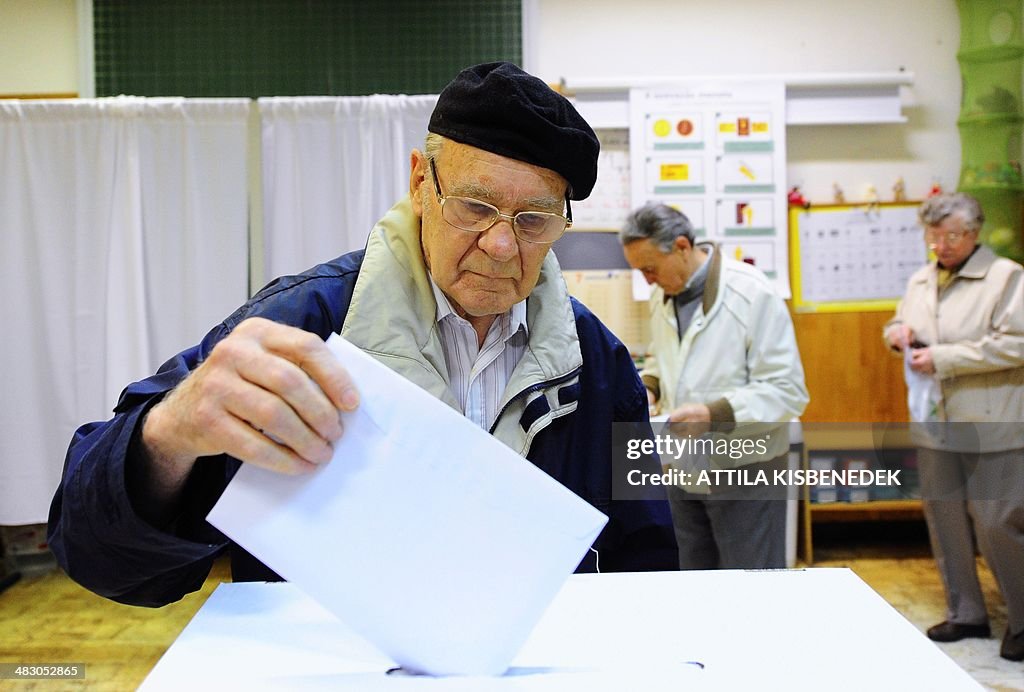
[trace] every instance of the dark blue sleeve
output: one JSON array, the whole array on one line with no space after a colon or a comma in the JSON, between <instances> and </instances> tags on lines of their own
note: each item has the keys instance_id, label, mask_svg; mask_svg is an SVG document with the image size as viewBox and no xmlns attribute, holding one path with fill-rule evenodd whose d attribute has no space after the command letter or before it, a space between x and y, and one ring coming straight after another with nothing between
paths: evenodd
<instances>
[{"instance_id":1,"label":"dark blue sleeve","mask_svg":"<svg viewBox=\"0 0 1024 692\"><path fill-rule=\"evenodd\" d=\"M201 586L215 558L226 546L226 538L198 517L205 516L202 496L190 491L214 479L219 490L223 490L223 466L216 470L204 463L198 465L186 488L180 513L172 525L158 529L137 515L126 487L126 466L136 462L131 453L133 438L145 413L197 365L199 346L168 360L154 376L133 384L124 391L111 420L83 425L75 432L67 453L62 480L51 504L48 530L49 544L62 568L78 583L105 597L129 604L155 606L175 601Z\"/></svg>"},{"instance_id":2,"label":"dark blue sleeve","mask_svg":"<svg viewBox=\"0 0 1024 692\"><path fill-rule=\"evenodd\" d=\"M616 449L618 434L652 436L648 415L647 395L628 350L585 306L572 299L583 362L577 411L554 422L536 439L528 457L578 495L609 516L609 521L593 546L597 554L590 550L576 570L591 573L599 566L601 571L649 571L678 569L678 556L670 512L664 490L659 486L649 486L639 495L622 491L626 470L623 466L624 450ZM649 470L661 469L657 459L647 458L633 465Z\"/></svg>"},{"instance_id":3,"label":"dark blue sleeve","mask_svg":"<svg viewBox=\"0 0 1024 692\"><path fill-rule=\"evenodd\" d=\"M650 486L643 490L642 498L633 499L626 493L624 456L625 451L613 443L611 464L613 473L612 496L608 511L610 521L601 537L604 549L600 550L602 571L662 571L678 569L678 552L667 498L661 486ZM616 400L614 422L629 432L620 429L620 434L648 437L653 435L650 427L647 393L628 351L624 346L616 354L616 390L622 394ZM648 457L629 465L651 471L660 471L660 463L657 459Z\"/></svg>"}]
</instances>

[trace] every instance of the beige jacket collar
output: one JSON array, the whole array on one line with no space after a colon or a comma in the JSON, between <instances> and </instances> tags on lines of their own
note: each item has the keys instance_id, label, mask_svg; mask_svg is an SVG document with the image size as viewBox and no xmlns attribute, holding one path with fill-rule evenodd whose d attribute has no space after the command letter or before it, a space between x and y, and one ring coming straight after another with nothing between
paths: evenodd
<instances>
[{"instance_id":1,"label":"beige jacket collar","mask_svg":"<svg viewBox=\"0 0 1024 692\"><path fill-rule=\"evenodd\" d=\"M993 251L988 247L984 245L980 245L977 249L969 258L957 274L960 277L974 279L983 279L986 275L997 257Z\"/></svg>"}]
</instances>

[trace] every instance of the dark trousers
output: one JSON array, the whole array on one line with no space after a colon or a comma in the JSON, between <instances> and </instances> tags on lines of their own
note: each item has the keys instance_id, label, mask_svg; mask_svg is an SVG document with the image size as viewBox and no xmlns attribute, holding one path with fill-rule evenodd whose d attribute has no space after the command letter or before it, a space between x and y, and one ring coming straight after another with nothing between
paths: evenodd
<instances>
[{"instance_id":1,"label":"dark trousers","mask_svg":"<svg viewBox=\"0 0 1024 692\"><path fill-rule=\"evenodd\" d=\"M761 569L785 567L785 536L788 490L786 486L760 486L716 487L710 495L687 492L673 485L667 488L669 502L678 546L680 569ZM752 477L761 469L771 478L775 470L787 468L788 454L769 461L743 466Z\"/></svg>"},{"instance_id":2,"label":"dark trousers","mask_svg":"<svg viewBox=\"0 0 1024 692\"><path fill-rule=\"evenodd\" d=\"M1024 449L984 453L965 453L919 448L918 457L923 503L932 549L945 590L948 621L962 624L980 624L989 620L976 570L975 550L977 546L996 579L1007 606L1009 627L1013 633L1024 631Z\"/></svg>"}]
</instances>

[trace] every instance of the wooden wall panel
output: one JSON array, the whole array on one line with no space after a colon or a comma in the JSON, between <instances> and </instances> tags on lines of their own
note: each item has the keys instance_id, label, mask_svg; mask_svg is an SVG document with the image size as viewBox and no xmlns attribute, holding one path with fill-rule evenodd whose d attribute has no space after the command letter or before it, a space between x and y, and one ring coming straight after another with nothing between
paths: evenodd
<instances>
[{"instance_id":1,"label":"wooden wall panel","mask_svg":"<svg viewBox=\"0 0 1024 692\"><path fill-rule=\"evenodd\" d=\"M806 422L901 422L908 421L902 359L887 350L880 336L882 327L893 315L890 311L881 312L792 314L811 402L800 420Z\"/></svg>"}]
</instances>

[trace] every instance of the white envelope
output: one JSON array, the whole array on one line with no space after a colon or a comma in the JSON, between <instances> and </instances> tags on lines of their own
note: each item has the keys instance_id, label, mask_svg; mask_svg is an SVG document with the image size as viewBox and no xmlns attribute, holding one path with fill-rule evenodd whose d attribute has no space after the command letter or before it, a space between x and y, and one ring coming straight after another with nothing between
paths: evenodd
<instances>
[{"instance_id":1,"label":"white envelope","mask_svg":"<svg viewBox=\"0 0 1024 692\"><path fill-rule=\"evenodd\" d=\"M345 434L337 444L333 460L312 474L292 478L244 464L211 512L207 520L287 580L295 584L406 669L435 675L502 674L567 577L572 573L605 524L607 517L470 421L335 334L327 342L351 374L362 399L357 411L344 415Z\"/></svg>"}]
</instances>

